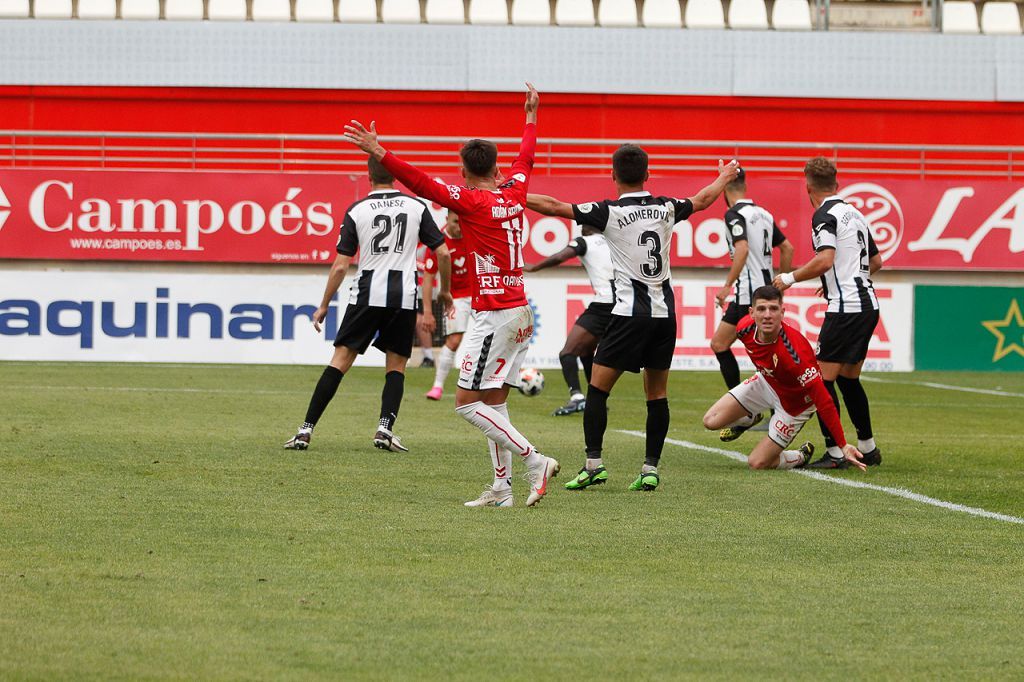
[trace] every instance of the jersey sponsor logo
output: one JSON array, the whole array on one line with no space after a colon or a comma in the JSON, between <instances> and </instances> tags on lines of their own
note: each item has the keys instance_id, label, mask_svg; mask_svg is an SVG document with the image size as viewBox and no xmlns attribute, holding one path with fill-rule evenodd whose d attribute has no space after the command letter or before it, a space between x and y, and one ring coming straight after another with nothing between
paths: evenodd
<instances>
[{"instance_id":1,"label":"jersey sponsor logo","mask_svg":"<svg viewBox=\"0 0 1024 682\"><path fill-rule=\"evenodd\" d=\"M854 184L844 188L839 194L847 203L856 208L863 214L882 259L886 260L897 251L904 233L904 218L902 208L894 195L882 186L874 183L865 182Z\"/></svg>"},{"instance_id":2,"label":"jersey sponsor logo","mask_svg":"<svg viewBox=\"0 0 1024 682\"><path fill-rule=\"evenodd\" d=\"M500 273L500 268L494 264L495 258L493 254L480 255L475 253L476 269L477 274L493 274Z\"/></svg>"},{"instance_id":3,"label":"jersey sponsor logo","mask_svg":"<svg viewBox=\"0 0 1024 682\"><path fill-rule=\"evenodd\" d=\"M522 344L528 341L533 336L534 330L533 324L525 328L519 328L516 333L515 340L515 344Z\"/></svg>"},{"instance_id":4,"label":"jersey sponsor logo","mask_svg":"<svg viewBox=\"0 0 1024 682\"><path fill-rule=\"evenodd\" d=\"M820 376L819 371L817 367L809 367L805 372L798 377L798 381L803 388L809 383Z\"/></svg>"},{"instance_id":5,"label":"jersey sponsor logo","mask_svg":"<svg viewBox=\"0 0 1024 682\"><path fill-rule=\"evenodd\" d=\"M460 270L464 268L465 264L465 259L464 255L454 259L453 262L456 268Z\"/></svg>"},{"instance_id":6,"label":"jersey sponsor logo","mask_svg":"<svg viewBox=\"0 0 1024 682\"><path fill-rule=\"evenodd\" d=\"M460 365L461 372L469 373L473 371L474 364L473 356L467 352L464 356Z\"/></svg>"},{"instance_id":7,"label":"jersey sponsor logo","mask_svg":"<svg viewBox=\"0 0 1024 682\"><path fill-rule=\"evenodd\" d=\"M461 192L462 188L456 185L445 185L452 200L460 200Z\"/></svg>"},{"instance_id":8,"label":"jersey sponsor logo","mask_svg":"<svg viewBox=\"0 0 1024 682\"><path fill-rule=\"evenodd\" d=\"M517 173L512 176L512 179L521 183L525 183L526 182L526 178L525 174L519 173Z\"/></svg>"}]
</instances>

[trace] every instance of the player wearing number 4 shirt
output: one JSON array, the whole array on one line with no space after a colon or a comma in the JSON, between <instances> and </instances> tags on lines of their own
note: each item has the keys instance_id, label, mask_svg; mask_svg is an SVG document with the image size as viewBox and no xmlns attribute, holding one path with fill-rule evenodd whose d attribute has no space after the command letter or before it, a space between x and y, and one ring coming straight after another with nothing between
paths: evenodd
<instances>
[{"instance_id":1,"label":"player wearing number 4 shirt","mask_svg":"<svg viewBox=\"0 0 1024 682\"><path fill-rule=\"evenodd\" d=\"M845 463L865 469L860 451L845 442L837 409L822 380L820 371L809 342L794 328L783 322L784 310L781 291L768 284L755 290L749 314L738 321L738 334L757 372L741 384L734 387L710 408L703 418L704 427L715 430L728 427L740 431L748 429L756 422L755 417L765 410L773 410L767 434L754 448L748 457L749 467L756 469L788 469L806 466L815 450L809 441L796 450L786 449L815 411L837 437Z\"/></svg>"},{"instance_id":2,"label":"player wearing number 4 shirt","mask_svg":"<svg viewBox=\"0 0 1024 682\"><path fill-rule=\"evenodd\" d=\"M676 331L676 306L670 280L670 241L675 224L710 206L737 174L738 163L719 164L719 177L689 200L653 196L643 188L649 177L647 153L637 145L623 145L612 155L612 176L619 194L619 199L574 205L539 195L530 195L527 206L543 214L568 218L603 233L611 251L615 280L615 301L612 311L612 319L598 347L586 399L584 422L587 461L575 479L565 485L569 489L580 489L605 482L609 476L602 459L603 438L607 425L607 398L623 371L638 372L643 369L647 401L646 456L639 476L630 486L630 490L654 490L661 481L657 469L669 424L667 381L675 349Z\"/></svg>"},{"instance_id":3,"label":"player wearing number 4 shirt","mask_svg":"<svg viewBox=\"0 0 1024 682\"><path fill-rule=\"evenodd\" d=\"M608 245L604 236L591 227L584 225L580 236L572 239L564 249L536 264L523 267L526 272L534 272L559 265L574 257L578 257L586 271L594 293L594 298L569 331L566 341L559 354L563 375L569 389L570 396L567 403L553 412L553 416L565 416L584 411L586 402L580 386L577 365L577 360L583 363L584 371L588 384L591 378L594 352L611 321L611 313L614 303L614 270Z\"/></svg>"},{"instance_id":4,"label":"player wearing number 4 shirt","mask_svg":"<svg viewBox=\"0 0 1024 682\"><path fill-rule=\"evenodd\" d=\"M353 257L359 252L359 265L348 306L336 337L334 354L316 386L304 421L297 434L284 444L286 449L305 450L309 446L313 430L357 356L365 352L371 343L386 354L386 376L381 401L380 420L373 439L374 447L395 452L408 451L393 431L404 391L404 372L411 353L416 317L416 249L419 241L434 251L440 265L442 284L439 299L450 309L450 258L444 240L425 204L418 199L395 190L393 177L377 159L368 162L371 190L367 197L351 205L343 220L337 250L339 254L331 268L323 298L312 320L319 333L330 303L344 280Z\"/></svg>"},{"instance_id":5,"label":"player wearing number 4 shirt","mask_svg":"<svg viewBox=\"0 0 1024 682\"><path fill-rule=\"evenodd\" d=\"M772 282L772 248L778 248L780 253L780 266L783 271L789 271L794 249L776 224L773 215L747 197L746 172L741 168L736 178L725 189L724 196L728 209L725 215L725 233L732 262L725 284L716 294L716 303L725 311L711 341L711 348L719 362L721 372L728 388L732 388L740 383L740 368L731 348L736 339L737 322L750 310L752 292L759 287ZM726 306L725 301L731 293L734 299Z\"/></svg>"},{"instance_id":6,"label":"player wearing number 4 shirt","mask_svg":"<svg viewBox=\"0 0 1024 682\"><path fill-rule=\"evenodd\" d=\"M529 83L525 105L526 123L519 152L506 181L497 168L497 148L491 141L469 140L461 150L463 185L443 185L393 155L378 143L374 123L368 130L355 120L345 127L345 137L382 163L396 178L418 195L434 201L459 215L466 252L473 261L473 320L463 342L455 411L487 435L495 479L480 497L466 506L512 506L511 453L519 455L526 465L530 488L526 506L533 506L547 493L548 479L558 473L559 462L540 453L509 421L506 400L510 388L519 384L519 372L533 333L533 314L525 295L522 268L522 215L533 166L539 96Z\"/></svg>"},{"instance_id":7,"label":"player wearing number 4 shirt","mask_svg":"<svg viewBox=\"0 0 1024 682\"><path fill-rule=\"evenodd\" d=\"M881 453L874 441L867 395L860 381L861 370L873 332L879 320L879 307L871 278L881 267L882 261L866 220L861 213L838 196L837 168L824 156L808 160L804 170L808 195L815 212L812 221L812 241L816 254L812 260L794 271L780 274L773 282L782 291L797 282L819 277L828 306L819 336L817 356L826 387L838 409L837 384L858 435L857 447L864 455L864 461L868 466L881 464ZM821 459L811 464L811 468L842 468L847 466L831 430L821 423L827 451Z\"/></svg>"}]
</instances>

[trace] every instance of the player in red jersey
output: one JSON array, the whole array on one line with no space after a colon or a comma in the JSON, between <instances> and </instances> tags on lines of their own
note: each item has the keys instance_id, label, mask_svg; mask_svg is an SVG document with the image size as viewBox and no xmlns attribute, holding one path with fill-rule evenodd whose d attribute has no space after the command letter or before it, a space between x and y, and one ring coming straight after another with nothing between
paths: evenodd
<instances>
[{"instance_id":1,"label":"player in red jersey","mask_svg":"<svg viewBox=\"0 0 1024 682\"><path fill-rule=\"evenodd\" d=\"M526 123L518 156L513 163L507 180L497 168L497 147L490 141L475 139L466 143L460 152L464 185L443 185L384 149L379 143L374 122L368 130L355 119L345 126L345 138L378 160L414 194L444 206L459 216L466 252L472 255L473 266L472 323L463 343L455 411L488 436L494 475L493 484L466 506L512 506L511 453L517 453L526 463L531 489L526 504L533 507L546 493L548 480L559 472L559 462L540 453L509 421L506 401L509 389L519 384L519 372L533 333L534 318L524 292L522 244L523 213L534 160L539 95L529 83L525 105Z\"/></svg>"},{"instance_id":2,"label":"player in red jersey","mask_svg":"<svg viewBox=\"0 0 1024 682\"><path fill-rule=\"evenodd\" d=\"M751 312L737 323L737 332L758 372L728 392L709 409L703 420L705 427L715 430L730 426L735 430L744 430L754 424L754 416L768 409L774 410L767 434L754 448L748 457L749 467L756 469L785 469L805 466L813 453L813 447L808 441L798 450L786 450L806 422L818 411L843 452L845 463L865 470L861 454L855 446L846 443L838 412L825 386L811 345L796 329L783 322L782 294L775 286L767 285L753 291Z\"/></svg>"},{"instance_id":3,"label":"player in red jersey","mask_svg":"<svg viewBox=\"0 0 1024 682\"><path fill-rule=\"evenodd\" d=\"M472 312L472 279L470 275L472 263L464 249L464 242L458 218L454 211L449 211L443 232L451 260L451 294L454 300L454 307L445 317L444 323L445 341L437 359L434 385L424 396L432 400L441 400L443 389L447 376L454 364L456 353L467 330ZM424 278L422 284L422 298L429 301L433 293L435 278L438 272L438 262L431 252L426 255ZM425 306L420 328L432 335L436 326L436 321L432 312Z\"/></svg>"}]
</instances>

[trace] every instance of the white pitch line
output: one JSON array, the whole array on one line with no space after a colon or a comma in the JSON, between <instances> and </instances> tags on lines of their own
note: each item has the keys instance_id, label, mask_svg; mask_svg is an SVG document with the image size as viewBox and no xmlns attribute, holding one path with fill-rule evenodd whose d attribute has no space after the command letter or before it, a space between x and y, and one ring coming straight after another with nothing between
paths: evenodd
<instances>
[{"instance_id":1,"label":"white pitch line","mask_svg":"<svg viewBox=\"0 0 1024 682\"><path fill-rule=\"evenodd\" d=\"M810 478L853 488L866 489L949 510L961 512L975 516L1024 525L1024 518L999 513L933 498L901 488L887 487L850 479L834 477L819 472L801 469L794 469L788 471ZM718 454L746 464L747 456L740 452L702 445L688 441L666 438L666 443L694 450ZM646 437L644 432L625 430L617 430L621 433L637 437Z\"/></svg>"},{"instance_id":2,"label":"white pitch line","mask_svg":"<svg viewBox=\"0 0 1024 682\"><path fill-rule=\"evenodd\" d=\"M992 389L984 389L943 384L932 382L922 382L900 381L871 377L861 376L863 380L871 382L920 386L938 389L999 396L1024 398L1024 393L1017 393Z\"/></svg>"}]
</instances>

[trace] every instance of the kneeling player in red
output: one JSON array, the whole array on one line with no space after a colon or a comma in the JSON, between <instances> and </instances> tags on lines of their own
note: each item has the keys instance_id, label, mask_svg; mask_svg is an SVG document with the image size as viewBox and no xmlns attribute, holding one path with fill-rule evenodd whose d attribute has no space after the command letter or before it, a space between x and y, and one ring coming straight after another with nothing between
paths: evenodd
<instances>
[{"instance_id":1,"label":"kneeling player in red","mask_svg":"<svg viewBox=\"0 0 1024 682\"><path fill-rule=\"evenodd\" d=\"M758 372L728 392L709 409L702 420L706 428L716 430L729 426L735 431L745 430L755 423L754 416L766 410L774 410L767 434L754 448L748 457L749 467L756 469L785 469L804 467L813 455L813 445L806 443L796 450L786 449L809 419L818 411L831 433L838 434L837 443L842 449L846 466L853 465L862 470L866 468L856 447L845 442L838 412L825 386L811 345L796 329L783 322L782 294L775 286L765 285L753 292L750 313L737 323L737 332Z\"/></svg>"}]
</instances>

